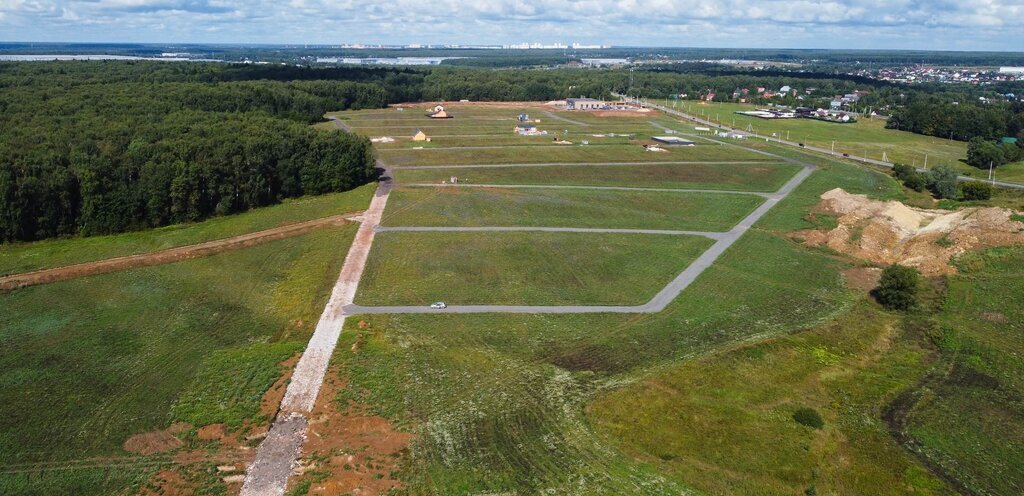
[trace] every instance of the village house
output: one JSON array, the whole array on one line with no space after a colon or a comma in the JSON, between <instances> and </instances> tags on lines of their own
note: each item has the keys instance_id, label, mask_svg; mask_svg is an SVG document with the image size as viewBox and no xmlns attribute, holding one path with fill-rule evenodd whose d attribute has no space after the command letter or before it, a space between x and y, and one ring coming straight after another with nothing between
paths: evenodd
<instances>
[{"instance_id":1,"label":"village house","mask_svg":"<svg viewBox=\"0 0 1024 496\"><path fill-rule=\"evenodd\" d=\"M428 142L432 140L423 132L419 129L417 129L410 139L415 142Z\"/></svg>"}]
</instances>

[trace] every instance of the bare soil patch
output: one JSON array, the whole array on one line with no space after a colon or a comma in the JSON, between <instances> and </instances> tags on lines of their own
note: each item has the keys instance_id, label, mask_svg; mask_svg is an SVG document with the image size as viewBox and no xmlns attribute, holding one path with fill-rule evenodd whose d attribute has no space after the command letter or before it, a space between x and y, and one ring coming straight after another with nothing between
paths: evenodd
<instances>
[{"instance_id":1,"label":"bare soil patch","mask_svg":"<svg viewBox=\"0 0 1024 496\"><path fill-rule=\"evenodd\" d=\"M882 269L871 267L859 267L844 271L843 274L847 287L862 292L868 292L877 287L881 275Z\"/></svg>"},{"instance_id":2,"label":"bare soil patch","mask_svg":"<svg viewBox=\"0 0 1024 496\"><path fill-rule=\"evenodd\" d=\"M385 418L366 414L366 406L351 403L340 407L335 400L339 391L345 387L344 381L340 378L337 370L330 369L310 419L307 439L303 449L304 458L301 462L301 475L292 478L290 486L306 480L314 480L308 494L332 495L337 494L382 494L402 487L401 483L394 475L407 452L407 447L413 438L413 434L398 432Z\"/></svg>"},{"instance_id":3,"label":"bare soil patch","mask_svg":"<svg viewBox=\"0 0 1024 496\"><path fill-rule=\"evenodd\" d=\"M253 446L267 434L270 420L274 418L295 365L301 354L297 354L280 363L287 370L262 396L260 406L260 414L255 423L247 421L241 428L230 432L224 424L212 424L199 428L196 433L196 439L205 443L200 448L179 450L173 458L175 466L162 470L153 476L141 491L141 495L192 495L208 488L203 485L209 483L209 472L215 469L220 481L226 485L228 494L236 494L240 492L246 468L256 455ZM192 428L190 424L178 423L166 430L156 432L183 432ZM179 439L177 444L167 452L184 446ZM215 447L211 449L207 443L216 441Z\"/></svg>"},{"instance_id":4,"label":"bare soil patch","mask_svg":"<svg viewBox=\"0 0 1024 496\"><path fill-rule=\"evenodd\" d=\"M165 429L134 435L127 439L123 445L124 450L130 453L146 456L154 454L167 452L175 450L183 445L182 441L175 435L191 429L191 425L184 423L176 423Z\"/></svg>"},{"instance_id":5,"label":"bare soil patch","mask_svg":"<svg viewBox=\"0 0 1024 496\"><path fill-rule=\"evenodd\" d=\"M863 195L850 194L839 188L822 194L822 201L817 207L818 211L838 216L838 226L829 231L806 231L795 233L794 237L809 245L822 245L844 254L879 265L898 263L918 268L926 277L954 273L956 269L950 262L953 258L968 251L998 246L1024 244L1024 223L1012 220L1013 211L1001 208L967 208L955 211L935 210L912 208L895 201L887 202L872 200Z\"/></svg>"}]
</instances>

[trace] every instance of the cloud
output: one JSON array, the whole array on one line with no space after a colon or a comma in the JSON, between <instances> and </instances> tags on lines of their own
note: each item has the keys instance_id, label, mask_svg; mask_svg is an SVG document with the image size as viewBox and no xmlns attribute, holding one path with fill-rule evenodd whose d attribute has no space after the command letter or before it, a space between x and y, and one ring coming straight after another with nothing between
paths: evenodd
<instances>
[{"instance_id":1,"label":"cloud","mask_svg":"<svg viewBox=\"0 0 1024 496\"><path fill-rule=\"evenodd\" d=\"M0 0L0 29L7 39L30 41L98 41L320 43L362 42L377 43L480 43L495 44L526 41L607 43L622 45L671 46L745 46L851 48L1021 49L1020 41L1024 36L1024 0L714 0L392 0L388 2L334 0Z\"/></svg>"}]
</instances>

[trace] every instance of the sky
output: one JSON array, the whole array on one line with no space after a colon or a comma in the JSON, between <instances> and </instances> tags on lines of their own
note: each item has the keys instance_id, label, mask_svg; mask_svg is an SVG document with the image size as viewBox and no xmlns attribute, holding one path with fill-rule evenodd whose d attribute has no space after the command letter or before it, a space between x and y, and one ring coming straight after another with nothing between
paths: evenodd
<instances>
[{"instance_id":1,"label":"sky","mask_svg":"<svg viewBox=\"0 0 1024 496\"><path fill-rule=\"evenodd\" d=\"M333 44L349 43L386 44L503 44L527 42L605 44L623 46L815 48L859 48L1024 51L1024 0L577 0L420 0L381 0L377 2L345 0L0 0L0 41L206 43Z\"/></svg>"}]
</instances>

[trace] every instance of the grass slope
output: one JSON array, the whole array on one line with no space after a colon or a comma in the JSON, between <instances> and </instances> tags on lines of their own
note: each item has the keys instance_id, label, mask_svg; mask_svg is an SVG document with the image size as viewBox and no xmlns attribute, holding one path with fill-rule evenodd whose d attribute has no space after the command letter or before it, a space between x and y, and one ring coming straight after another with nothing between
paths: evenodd
<instances>
[{"instance_id":1,"label":"grass slope","mask_svg":"<svg viewBox=\"0 0 1024 496\"><path fill-rule=\"evenodd\" d=\"M524 163L589 163L612 162L652 162L699 161L765 161L766 157L722 146L706 145L673 148L667 153L649 152L639 145L582 146L578 144L555 147L506 147L482 149L456 149L442 150L425 148L421 150L409 149L382 149L377 152L383 161L390 165L446 165Z\"/></svg>"},{"instance_id":2,"label":"grass slope","mask_svg":"<svg viewBox=\"0 0 1024 496\"><path fill-rule=\"evenodd\" d=\"M799 495L813 487L820 494L952 494L943 483L920 468L912 457L891 441L884 422L877 416L864 416L864 412L878 411L901 390L909 386L924 374L919 343L899 336L897 319L865 303L838 319L810 331L735 347L680 364L594 400L588 412L597 430L628 453L709 494L762 495ZM798 424L791 417L798 408L809 406L822 412L826 425L820 430Z\"/></svg>"},{"instance_id":3,"label":"grass slope","mask_svg":"<svg viewBox=\"0 0 1024 496\"><path fill-rule=\"evenodd\" d=\"M714 242L702 237L614 234L540 233L473 233L394 232L379 234L360 286L357 303L372 305L425 305L437 300L452 304L509 304L542 305L578 304L597 305L634 305L644 303Z\"/></svg>"},{"instance_id":4,"label":"grass slope","mask_svg":"<svg viewBox=\"0 0 1024 496\"><path fill-rule=\"evenodd\" d=\"M727 231L763 202L763 198L751 195L661 192L479 188L400 188L392 193L382 224L389 226L534 226L551 227L640 228L707 231Z\"/></svg>"}]
</instances>

